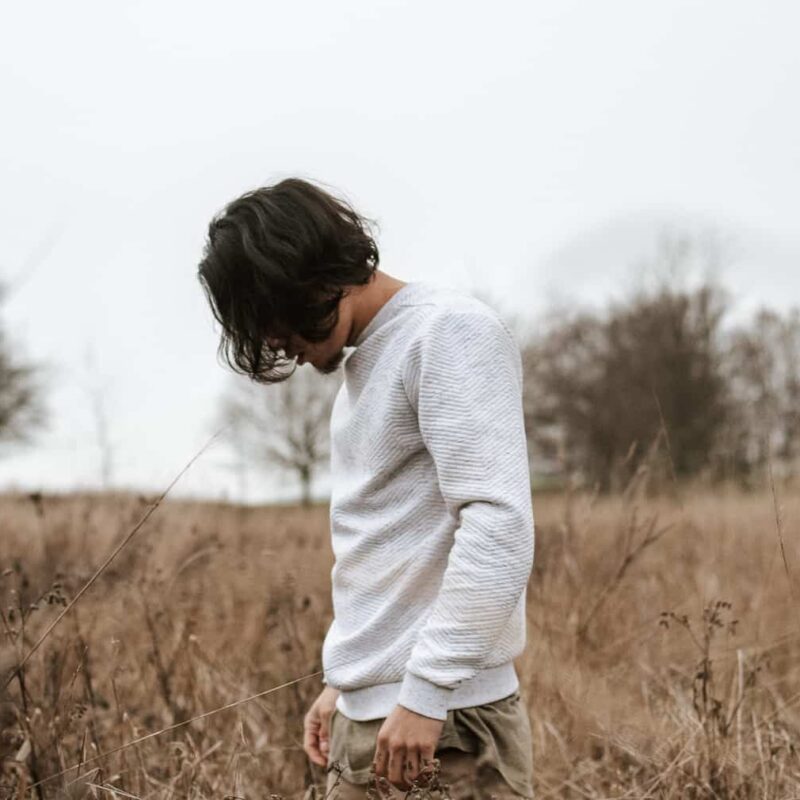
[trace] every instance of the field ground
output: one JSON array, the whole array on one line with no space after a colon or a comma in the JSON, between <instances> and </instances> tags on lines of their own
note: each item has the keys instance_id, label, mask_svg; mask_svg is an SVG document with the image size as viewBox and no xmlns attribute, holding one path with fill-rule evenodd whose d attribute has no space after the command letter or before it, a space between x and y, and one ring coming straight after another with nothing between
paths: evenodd
<instances>
[{"instance_id":1,"label":"field ground","mask_svg":"<svg viewBox=\"0 0 800 800\"><path fill-rule=\"evenodd\" d=\"M782 798L800 796L800 620L796 601L800 568L800 489L783 486L753 494L727 488L682 487L677 494L652 496L634 484L626 494L607 498L575 493L534 496L536 531L535 565L528 591L528 645L517 664L533 727L536 797ZM331 617L328 507L243 507L166 500L49 636L0 698L3 763L0 796L25 796L25 781L44 779L98 753L118 750L83 767L83 777L66 787L63 776L39 785L26 796L52 797L115 796L97 785L113 786L139 797L304 797L312 783L321 788L325 773L307 759L302 748L302 716L322 687L318 675L128 747L129 741L320 670L320 646ZM0 659L5 676L145 512L152 499L128 495L17 496L0 497L0 559L4 636Z\"/></svg>"}]
</instances>

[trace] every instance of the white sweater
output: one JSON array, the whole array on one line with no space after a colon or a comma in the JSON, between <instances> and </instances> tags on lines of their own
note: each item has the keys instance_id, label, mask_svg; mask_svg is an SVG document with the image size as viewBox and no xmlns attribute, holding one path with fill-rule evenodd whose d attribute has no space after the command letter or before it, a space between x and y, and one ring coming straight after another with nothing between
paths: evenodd
<instances>
[{"instance_id":1,"label":"white sweater","mask_svg":"<svg viewBox=\"0 0 800 800\"><path fill-rule=\"evenodd\" d=\"M525 647L525 594L533 563L534 527L527 446L523 422L521 353L514 337L493 308L464 292L415 281L402 286L373 316L343 361L344 381L334 401L330 424L332 490L329 513L335 562L331 573L334 617L321 650L325 683L340 690L336 708L356 721L386 717L397 704L429 717L444 720L449 709L480 705L508 696L520 686L513 662Z\"/></svg>"}]
</instances>

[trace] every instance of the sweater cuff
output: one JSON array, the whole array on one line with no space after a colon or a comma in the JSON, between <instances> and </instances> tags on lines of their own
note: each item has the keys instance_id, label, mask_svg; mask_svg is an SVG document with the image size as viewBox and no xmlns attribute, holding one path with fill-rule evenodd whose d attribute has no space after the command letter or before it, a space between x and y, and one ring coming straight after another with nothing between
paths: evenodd
<instances>
[{"instance_id":1,"label":"sweater cuff","mask_svg":"<svg viewBox=\"0 0 800 800\"><path fill-rule=\"evenodd\" d=\"M447 708L449 699L454 689L440 686L410 672L406 671L401 686L397 702L400 705L411 711L425 716L444 721L447 717Z\"/></svg>"}]
</instances>

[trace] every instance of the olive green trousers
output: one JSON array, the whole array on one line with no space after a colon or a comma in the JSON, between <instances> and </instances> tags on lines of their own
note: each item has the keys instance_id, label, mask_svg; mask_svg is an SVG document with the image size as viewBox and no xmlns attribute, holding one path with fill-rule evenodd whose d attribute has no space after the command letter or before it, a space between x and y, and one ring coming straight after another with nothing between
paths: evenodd
<instances>
[{"instance_id":1,"label":"olive green trousers","mask_svg":"<svg viewBox=\"0 0 800 800\"><path fill-rule=\"evenodd\" d=\"M484 705L449 710L434 755L439 761L439 771L431 786L428 797L444 800L449 797L455 800L507 800L534 797L532 782L533 767L531 730L526 704L518 690L507 697ZM384 779L376 779L371 770L379 730L385 718L366 721L351 720L335 708L330 723L330 747L326 787L326 800L362 800L370 787L377 796L393 800L400 800L408 794Z\"/></svg>"}]
</instances>

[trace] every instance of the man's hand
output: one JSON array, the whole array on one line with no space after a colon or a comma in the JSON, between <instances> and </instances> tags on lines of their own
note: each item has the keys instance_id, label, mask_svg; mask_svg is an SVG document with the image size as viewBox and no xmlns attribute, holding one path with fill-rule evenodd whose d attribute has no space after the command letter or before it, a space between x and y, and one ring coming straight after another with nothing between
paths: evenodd
<instances>
[{"instance_id":1,"label":"man's hand","mask_svg":"<svg viewBox=\"0 0 800 800\"><path fill-rule=\"evenodd\" d=\"M398 704L386 719L378 732L375 755L373 760L376 777L384 777L402 791L408 791L412 781L418 777L423 766L432 759L444 725L444 721L418 714Z\"/></svg>"},{"instance_id":2,"label":"man's hand","mask_svg":"<svg viewBox=\"0 0 800 800\"><path fill-rule=\"evenodd\" d=\"M303 746L306 753L313 762L323 767L327 767L328 762L330 731L330 719L333 713L336 700L339 694L339 690L327 685L320 694L304 717L304 735Z\"/></svg>"}]
</instances>

